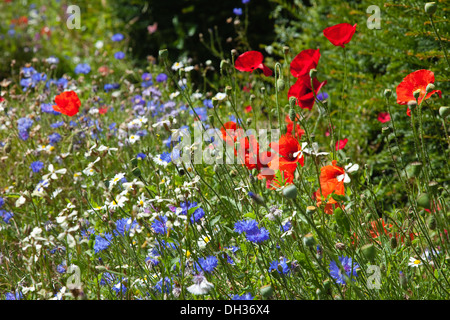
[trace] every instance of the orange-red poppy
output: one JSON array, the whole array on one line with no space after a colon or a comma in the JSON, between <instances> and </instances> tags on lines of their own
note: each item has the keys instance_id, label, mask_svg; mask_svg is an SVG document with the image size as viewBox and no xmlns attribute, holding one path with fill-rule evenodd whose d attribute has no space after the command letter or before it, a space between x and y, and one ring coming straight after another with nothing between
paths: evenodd
<instances>
[{"instance_id":1,"label":"orange-red poppy","mask_svg":"<svg viewBox=\"0 0 450 320\"><path fill-rule=\"evenodd\" d=\"M299 163L303 168L304 164L304 157L301 151L301 146L297 139L291 135L286 134L281 136L278 142L274 142L270 143L270 147L280 155L278 163L280 171L288 171L293 175Z\"/></svg>"},{"instance_id":2,"label":"orange-red poppy","mask_svg":"<svg viewBox=\"0 0 450 320\"><path fill-rule=\"evenodd\" d=\"M311 110L315 102L314 95L311 84L311 78L308 74L298 78L296 82L291 86L288 92L288 98L293 97L297 98L297 105L303 109L307 109ZM315 94L316 96L321 89L328 81L319 82L315 77L313 83Z\"/></svg>"},{"instance_id":3,"label":"orange-red poppy","mask_svg":"<svg viewBox=\"0 0 450 320\"><path fill-rule=\"evenodd\" d=\"M434 90L426 94L426 88L429 83L433 84L435 80L434 73L431 71L425 69L421 69L413 72L406 76L401 83L397 86L396 90L397 98L397 103L401 105L407 105L410 100L416 100L412 94L419 89L420 93L418 100L419 105L423 99L427 99L436 93L442 98L442 94L440 90Z\"/></svg>"},{"instance_id":4,"label":"orange-red poppy","mask_svg":"<svg viewBox=\"0 0 450 320\"><path fill-rule=\"evenodd\" d=\"M320 181L320 188L316 191L315 196L317 200L317 205L320 206L322 202L321 193L325 199L326 198L333 193L337 195L345 195L344 179L338 179L339 176L345 175L345 170L342 168L337 166L337 161L333 160L331 165L325 166L321 168ZM325 213L332 214L334 208L340 205L334 198L330 197L326 204Z\"/></svg>"},{"instance_id":5,"label":"orange-red poppy","mask_svg":"<svg viewBox=\"0 0 450 320\"><path fill-rule=\"evenodd\" d=\"M294 122L289 119L291 118L287 115L285 118L286 125L287 131L286 135L294 135L295 138L296 138L300 140L302 136L305 132L303 129L301 129L299 122L299 116L297 113L296 118L297 116L296 123L296 129L294 134L293 133L294 126Z\"/></svg>"},{"instance_id":6,"label":"orange-red poppy","mask_svg":"<svg viewBox=\"0 0 450 320\"><path fill-rule=\"evenodd\" d=\"M241 128L235 123L237 122L229 121L225 123L224 123L223 127L219 130L221 130L223 140L229 145L234 145L238 138L240 139L244 136L244 132L242 128Z\"/></svg>"},{"instance_id":7,"label":"orange-red poppy","mask_svg":"<svg viewBox=\"0 0 450 320\"><path fill-rule=\"evenodd\" d=\"M329 27L323 30L324 35L333 45L338 46L345 48L345 44L350 42L356 30L357 24L353 25L346 23L342 23L334 26Z\"/></svg>"},{"instance_id":8,"label":"orange-red poppy","mask_svg":"<svg viewBox=\"0 0 450 320\"><path fill-rule=\"evenodd\" d=\"M53 109L56 111L69 116L73 116L78 113L79 109L81 105L81 102L76 93L77 92L71 91L65 91L67 92L63 92L55 97L55 101L56 105L53 105Z\"/></svg>"}]
</instances>

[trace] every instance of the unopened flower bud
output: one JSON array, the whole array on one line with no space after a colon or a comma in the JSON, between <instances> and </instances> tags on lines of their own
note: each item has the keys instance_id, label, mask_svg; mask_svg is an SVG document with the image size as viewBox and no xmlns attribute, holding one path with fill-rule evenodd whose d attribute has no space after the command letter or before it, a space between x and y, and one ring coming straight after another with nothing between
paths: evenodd
<instances>
[{"instance_id":1,"label":"unopened flower bud","mask_svg":"<svg viewBox=\"0 0 450 320\"><path fill-rule=\"evenodd\" d=\"M410 110L412 110L417 106L417 102L414 100L412 100L408 102L407 105Z\"/></svg>"},{"instance_id":2,"label":"unopened flower bud","mask_svg":"<svg viewBox=\"0 0 450 320\"><path fill-rule=\"evenodd\" d=\"M284 54L288 54L290 50L289 46L283 46L283 52Z\"/></svg>"},{"instance_id":3,"label":"unopened flower bud","mask_svg":"<svg viewBox=\"0 0 450 320\"><path fill-rule=\"evenodd\" d=\"M231 55L234 56L238 55L237 54L237 50L236 49L232 49L231 51Z\"/></svg>"},{"instance_id":4,"label":"unopened flower bud","mask_svg":"<svg viewBox=\"0 0 450 320\"><path fill-rule=\"evenodd\" d=\"M225 89L225 93L228 97L230 95L232 91L232 87L230 86L226 86Z\"/></svg>"},{"instance_id":5,"label":"unopened flower bud","mask_svg":"<svg viewBox=\"0 0 450 320\"><path fill-rule=\"evenodd\" d=\"M296 113L294 109L295 108L290 108L289 113L289 117L291 121L294 121L296 118Z\"/></svg>"},{"instance_id":6,"label":"unopened flower bud","mask_svg":"<svg viewBox=\"0 0 450 320\"><path fill-rule=\"evenodd\" d=\"M374 245L372 244L365 244L361 249L362 254L369 260L372 261L375 259L376 253L376 249Z\"/></svg>"},{"instance_id":7,"label":"unopened flower bud","mask_svg":"<svg viewBox=\"0 0 450 320\"><path fill-rule=\"evenodd\" d=\"M410 164L407 169L408 174L412 177L416 177L420 175L422 167L422 162L416 161L411 163Z\"/></svg>"},{"instance_id":8,"label":"unopened flower bud","mask_svg":"<svg viewBox=\"0 0 450 320\"><path fill-rule=\"evenodd\" d=\"M437 8L437 6L436 2L429 2L425 4L425 12L431 16L432 15L436 12Z\"/></svg>"},{"instance_id":9,"label":"unopened flower bud","mask_svg":"<svg viewBox=\"0 0 450 320\"><path fill-rule=\"evenodd\" d=\"M278 91L283 91L285 88L285 83L284 79L280 78L277 81L277 87Z\"/></svg>"},{"instance_id":10,"label":"unopened flower bud","mask_svg":"<svg viewBox=\"0 0 450 320\"><path fill-rule=\"evenodd\" d=\"M311 79L314 79L315 78L317 74L317 70L314 68L310 70L309 73Z\"/></svg>"},{"instance_id":11,"label":"unopened flower bud","mask_svg":"<svg viewBox=\"0 0 450 320\"><path fill-rule=\"evenodd\" d=\"M296 106L297 101L298 100L294 97L292 95L289 99L289 104L291 108L294 108L295 104Z\"/></svg>"},{"instance_id":12,"label":"unopened flower bud","mask_svg":"<svg viewBox=\"0 0 450 320\"><path fill-rule=\"evenodd\" d=\"M443 107L440 107L439 111L439 115L443 118L445 119L450 113L450 107L445 106L441 106Z\"/></svg>"},{"instance_id":13,"label":"unopened flower bud","mask_svg":"<svg viewBox=\"0 0 450 320\"><path fill-rule=\"evenodd\" d=\"M252 122L252 118L247 118L246 123L249 127L250 126Z\"/></svg>"},{"instance_id":14,"label":"unopened flower bud","mask_svg":"<svg viewBox=\"0 0 450 320\"><path fill-rule=\"evenodd\" d=\"M435 181L430 181L428 185L430 192L434 194L438 191L439 183Z\"/></svg>"},{"instance_id":15,"label":"unopened flower bud","mask_svg":"<svg viewBox=\"0 0 450 320\"><path fill-rule=\"evenodd\" d=\"M433 83L429 83L426 88L426 93L429 93L433 91L434 89L435 91L435 85Z\"/></svg>"},{"instance_id":16,"label":"unopened flower bud","mask_svg":"<svg viewBox=\"0 0 450 320\"><path fill-rule=\"evenodd\" d=\"M395 236L393 236L390 240L390 245L392 249L395 249L396 248L398 244L397 240Z\"/></svg>"},{"instance_id":17,"label":"unopened flower bud","mask_svg":"<svg viewBox=\"0 0 450 320\"><path fill-rule=\"evenodd\" d=\"M159 50L159 57L162 59L166 59L168 56L168 50L166 49L161 49L163 50Z\"/></svg>"},{"instance_id":18,"label":"unopened flower bud","mask_svg":"<svg viewBox=\"0 0 450 320\"><path fill-rule=\"evenodd\" d=\"M316 212L317 208L314 206L308 206L306 209L306 214L311 215L312 215Z\"/></svg>"},{"instance_id":19,"label":"unopened flower bud","mask_svg":"<svg viewBox=\"0 0 450 320\"><path fill-rule=\"evenodd\" d=\"M431 215L428 220L427 225L430 230L435 230L437 226L437 222L435 216L433 215Z\"/></svg>"},{"instance_id":20,"label":"unopened flower bud","mask_svg":"<svg viewBox=\"0 0 450 320\"><path fill-rule=\"evenodd\" d=\"M219 100L215 97L214 97L211 99L213 107L217 107L219 103Z\"/></svg>"},{"instance_id":21,"label":"unopened flower bud","mask_svg":"<svg viewBox=\"0 0 450 320\"><path fill-rule=\"evenodd\" d=\"M266 285L260 288L261 295L262 295L264 299L266 299L270 298L273 294L273 287L272 289L271 285Z\"/></svg>"},{"instance_id":22,"label":"unopened flower bud","mask_svg":"<svg viewBox=\"0 0 450 320\"><path fill-rule=\"evenodd\" d=\"M431 209L431 204L429 195L427 193L423 193L418 196L417 201L418 206L427 209Z\"/></svg>"},{"instance_id":23,"label":"unopened flower bud","mask_svg":"<svg viewBox=\"0 0 450 320\"><path fill-rule=\"evenodd\" d=\"M220 64L220 68L221 72L226 68L229 68L230 66L229 62L225 60L222 60Z\"/></svg>"},{"instance_id":24,"label":"unopened flower bud","mask_svg":"<svg viewBox=\"0 0 450 320\"><path fill-rule=\"evenodd\" d=\"M420 96L421 91L419 88L417 91L416 89L413 93L413 97L416 99L418 99Z\"/></svg>"},{"instance_id":25,"label":"unopened flower bud","mask_svg":"<svg viewBox=\"0 0 450 320\"><path fill-rule=\"evenodd\" d=\"M392 91L389 89L385 89L384 91L384 95L387 99L388 98L392 95Z\"/></svg>"}]
</instances>

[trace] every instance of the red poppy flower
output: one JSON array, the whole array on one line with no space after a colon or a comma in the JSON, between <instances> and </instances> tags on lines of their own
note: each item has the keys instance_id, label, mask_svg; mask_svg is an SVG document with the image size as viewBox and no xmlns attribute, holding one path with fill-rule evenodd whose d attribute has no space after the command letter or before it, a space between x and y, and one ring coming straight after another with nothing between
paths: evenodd
<instances>
[{"instance_id":1,"label":"red poppy flower","mask_svg":"<svg viewBox=\"0 0 450 320\"><path fill-rule=\"evenodd\" d=\"M290 118L288 114L285 118L287 130L287 135L294 135L292 134L294 127L294 122L290 120ZM296 119L296 128L295 132L294 137L300 140L302 136L305 132L300 126L299 121L300 120ZM298 113L296 116L299 117Z\"/></svg>"},{"instance_id":2,"label":"red poppy flower","mask_svg":"<svg viewBox=\"0 0 450 320\"><path fill-rule=\"evenodd\" d=\"M230 122L226 122L220 130L221 130L223 140L229 145L233 145L234 147L234 143L238 140L236 139L244 136L244 133L242 128L238 127L236 123L232 121L228 121Z\"/></svg>"},{"instance_id":3,"label":"red poppy flower","mask_svg":"<svg viewBox=\"0 0 450 320\"><path fill-rule=\"evenodd\" d=\"M77 95L76 92L72 91L66 91L55 97L55 101L56 105L53 105L53 109L56 111L69 116L73 116L78 113L81 104L80 100Z\"/></svg>"},{"instance_id":4,"label":"red poppy flower","mask_svg":"<svg viewBox=\"0 0 450 320\"><path fill-rule=\"evenodd\" d=\"M50 37L52 32L51 31L49 27L45 26L40 30L40 33L42 36L45 35L48 37Z\"/></svg>"},{"instance_id":5,"label":"red poppy flower","mask_svg":"<svg viewBox=\"0 0 450 320\"><path fill-rule=\"evenodd\" d=\"M278 142L274 142L270 143L270 147L275 151L281 156L278 162L279 170L288 171L293 174L297 168L298 162L303 168L304 164L304 159L303 155L301 151L301 146L297 139L292 136L287 134L281 136Z\"/></svg>"},{"instance_id":6,"label":"red poppy flower","mask_svg":"<svg viewBox=\"0 0 450 320\"><path fill-rule=\"evenodd\" d=\"M245 110L244 108L245 113L248 113L252 111L252 106L248 105L250 106L245 107Z\"/></svg>"},{"instance_id":7,"label":"red poppy flower","mask_svg":"<svg viewBox=\"0 0 450 320\"><path fill-rule=\"evenodd\" d=\"M389 122L391 119L390 114L387 112L380 112L377 119L378 119L379 122L384 123Z\"/></svg>"},{"instance_id":8,"label":"red poppy flower","mask_svg":"<svg viewBox=\"0 0 450 320\"><path fill-rule=\"evenodd\" d=\"M292 96L297 97L297 104L303 109L307 109L311 110L313 106L315 101L314 96L311 85L310 78L309 74L298 78L296 82L290 88L288 92L288 98ZM313 84L316 96L321 89L327 82L327 81L320 82L314 77Z\"/></svg>"},{"instance_id":9,"label":"red poppy flower","mask_svg":"<svg viewBox=\"0 0 450 320\"><path fill-rule=\"evenodd\" d=\"M321 188L316 191L315 196L317 200L317 205L320 206L322 200L321 197L321 192L325 199L326 198L333 193L337 195L345 195L344 181L337 178L340 176L345 175L345 170L342 168L337 166L337 161L333 160L331 166L325 166L321 168L320 181L320 186ZM325 213L332 214L334 208L340 204L331 197L330 197L326 204Z\"/></svg>"},{"instance_id":10,"label":"red poppy flower","mask_svg":"<svg viewBox=\"0 0 450 320\"><path fill-rule=\"evenodd\" d=\"M255 51L249 51L242 54L236 59L235 64L235 68L240 71L248 72L252 72L256 69L261 69L265 76L272 76L272 70L267 67L263 64L264 57L261 52Z\"/></svg>"},{"instance_id":11,"label":"red poppy flower","mask_svg":"<svg viewBox=\"0 0 450 320\"><path fill-rule=\"evenodd\" d=\"M249 137L246 137L239 140L238 161L242 164L246 166L249 170L258 169L261 167L258 157L259 153L259 145L254 135L250 135Z\"/></svg>"},{"instance_id":12,"label":"red poppy flower","mask_svg":"<svg viewBox=\"0 0 450 320\"><path fill-rule=\"evenodd\" d=\"M323 30L324 35L333 45L338 46L345 48L345 44L347 44L351 41L352 37L355 33L357 24L353 25L346 23L342 23L337 25L329 27Z\"/></svg>"},{"instance_id":13,"label":"red poppy flower","mask_svg":"<svg viewBox=\"0 0 450 320\"><path fill-rule=\"evenodd\" d=\"M310 70L317 67L320 58L320 54L319 49L315 50L316 49L308 49L300 52L292 61L290 65L290 71L292 75L296 78L309 74Z\"/></svg>"},{"instance_id":14,"label":"red poppy flower","mask_svg":"<svg viewBox=\"0 0 450 320\"><path fill-rule=\"evenodd\" d=\"M103 114L107 113L108 107L106 106L102 108L99 108L99 114Z\"/></svg>"},{"instance_id":15,"label":"red poppy flower","mask_svg":"<svg viewBox=\"0 0 450 320\"><path fill-rule=\"evenodd\" d=\"M427 99L431 97L434 93L438 93L439 97L442 98L442 94L440 90L434 90L427 94L426 93L426 89L427 85L435 82L434 73L431 71L423 69L412 72L406 76L401 83L397 86L396 90L397 96L397 103L401 105L407 105L408 102L412 100L416 100L413 95L414 91L420 90L420 94L418 100L419 105L423 99Z\"/></svg>"},{"instance_id":16,"label":"red poppy flower","mask_svg":"<svg viewBox=\"0 0 450 320\"><path fill-rule=\"evenodd\" d=\"M340 150L343 149L346 145L348 141L348 140L346 137L345 139L337 141L336 144L336 150Z\"/></svg>"}]
</instances>

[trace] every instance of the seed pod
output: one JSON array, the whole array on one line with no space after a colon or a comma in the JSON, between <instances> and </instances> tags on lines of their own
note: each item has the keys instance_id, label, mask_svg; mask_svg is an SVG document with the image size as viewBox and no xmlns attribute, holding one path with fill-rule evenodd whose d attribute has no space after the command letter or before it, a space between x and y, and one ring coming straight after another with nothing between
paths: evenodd
<instances>
[{"instance_id":1,"label":"seed pod","mask_svg":"<svg viewBox=\"0 0 450 320\"><path fill-rule=\"evenodd\" d=\"M311 79L314 79L315 78L317 74L317 70L314 68L310 70L309 73Z\"/></svg>"},{"instance_id":2,"label":"seed pod","mask_svg":"<svg viewBox=\"0 0 450 320\"><path fill-rule=\"evenodd\" d=\"M261 286L260 291L262 296L266 299L270 298L273 294L273 287L272 289L271 285L266 285L262 287Z\"/></svg>"},{"instance_id":3,"label":"seed pod","mask_svg":"<svg viewBox=\"0 0 450 320\"><path fill-rule=\"evenodd\" d=\"M293 184L291 184L283 189L283 196L289 199L295 199L297 196L298 190L297 192L297 187Z\"/></svg>"},{"instance_id":4,"label":"seed pod","mask_svg":"<svg viewBox=\"0 0 450 320\"><path fill-rule=\"evenodd\" d=\"M141 176L141 172L139 168L137 167L132 169L132 174L137 177L140 177Z\"/></svg>"},{"instance_id":5,"label":"seed pod","mask_svg":"<svg viewBox=\"0 0 450 320\"><path fill-rule=\"evenodd\" d=\"M439 113L441 117L445 119L450 113L450 107L447 106L443 106L439 108Z\"/></svg>"},{"instance_id":6,"label":"seed pod","mask_svg":"<svg viewBox=\"0 0 450 320\"><path fill-rule=\"evenodd\" d=\"M289 113L289 117L291 121L294 121L296 117L296 113L294 109L295 108L290 108Z\"/></svg>"},{"instance_id":7,"label":"seed pod","mask_svg":"<svg viewBox=\"0 0 450 320\"><path fill-rule=\"evenodd\" d=\"M308 234L307 234L303 237L303 241L304 245L311 248L312 247L316 244L316 242L314 236L310 233Z\"/></svg>"},{"instance_id":8,"label":"seed pod","mask_svg":"<svg viewBox=\"0 0 450 320\"><path fill-rule=\"evenodd\" d=\"M428 185L429 189L432 192L430 193L436 194L438 190L439 185L438 182L434 181L430 181Z\"/></svg>"},{"instance_id":9,"label":"seed pod","mask_svg":"<svg viewBox=\"0 0 450 320\"><path fill-rule=\"evenodd\" d=\"M168 56L168 50L166 49L161 49L163 50L159 50L159 57L162 59L166 59Z\"/></svg>"},{"instance_id":10,"label":"seed pod","mask_svg":"<svg viewBox=\"0 0 450 320\"><path fill-rule=\"evenodd\" d=\"M388 98L392 95L392 91L389 89L385 89L384 94L385 97Z\"/></svg>"},{"instance_id":11,"label":"seed pod","mask_svg":"<svg viewBox=\"0 0 450 320\"><path fill-rule=\"evenodd\" d=\"M422 168L422 162L416 161L411 163L410 163L407 169L407 172L409 176L413 177L417 177L420 175Z\"/></svg>"}]
</instances>

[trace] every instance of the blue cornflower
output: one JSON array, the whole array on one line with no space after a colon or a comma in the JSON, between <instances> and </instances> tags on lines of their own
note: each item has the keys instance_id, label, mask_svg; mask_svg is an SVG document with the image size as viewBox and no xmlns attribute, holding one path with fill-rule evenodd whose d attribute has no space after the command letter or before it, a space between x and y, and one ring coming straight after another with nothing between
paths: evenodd
<instances>
[{"instance_id":1,"label":"blue cornflower","mask_svg":"<svg viewBox=\"0 0 450 320\"><path fill-rule=\"evenodd\" d=\"M32 79L30 78L22 78L20 81L20 85L22 86L24 90L32 85Z\"/></svg>"},{"instance_id":2,"label":"blue cornflower","mask_svg":"<svg viewBox=\"0 0 450 320\"><path fill-rule=\"evenodd\" d=\"M159 216L153 221L152 225L151 225L155 233L162 234L166 234L167 232L167 228L166 223L168 219L166 216Z\"/></svg>"},{"instance_id":3,"label":"blue cornflower","mask_svg":"<svg viewBox=\"0 0 450 320\"><path fill-rule=\"evenodd\" d=\"M356 262L355 264L354 262L352 266L352 259L351 257L339 256L339 260L347 276L350 277L352 273L356 278L357 275L356 270L359 266ZM341 272L336 262L335 261L331 261L329 266L330 274L330 275L335 279L336 283L343 285L346 284L345 277ZM355 281L354 277L353 281Z\"/></svg>"},{"instance_id":4,"label":"blue cornflower","mask_svg":"<svg viewBox=\"0 0 450 320\"><path fill-rule=\"evenodd\" d=\"M250 0L242 0L242 4L246 4L250 2Z\"/></svg>"},{"instance_id":5,"label":"blue cornflower","mask_svg":"<svg viewBox=\"0 0 450 320\"><path fill-rule=\"evenodd\" d=\"M195 265L194 269L198 272L203 272L212 273L215 268L217 267L218 263L218 259L214 256L209 256L205 258L199 258L198 262L195 263Z\"/></svg>"},{"instance_id":6,"label":"blue cornflower","mask_svg":"<svg viewBox=\"0 0 450 320\"><path fill-rule=\"evenodd\" d=\"M17 292L14 294L13 292L9 292L5 294L5 299L8 300L19 300L23 299L23 294L21 292Z\"/></svg>"},{"instance_id":7,"label":"blue cornflower","mask_svg":"<svg viewBox=\"0 0 450 320\"><path fill-rule=\"evenodd\" d=\"M91 67L89 65L85 63L81 63L76 66L74 72L77 74L87 74L91 71Z\"/></svg>"},{"instance_id":8,"label":"blue cornflower","mask_svg":"<svg viewBox=\"0 0 450 320\"><path fill-rule=\"evenodd\" d=\"M122 283L127 281L127 280L123 278L122 279L117 282L117 283L112 286L112 290L116 292L116 294L125 294L127 290L127 289L124 283Z\"/></svg>"},{"instance_id":9,"label":"blue cornflower","mask_svg":"<svg viewBox=\"0 0 450 320\"><path fill-rule=\"evenodd\" d=\"M118 34L114 34L111 38L112 41L117 42L122 41L124 39L124 35L120 33L116 33Z\"/></svg>"},{"instance_id":10,"label":"blue cornflower","mask_svg":"<svg viewBox=\"0 0 450 320\"><path fill-rule=\"evenodd\" d=\"M68 80L65 78L61 78L56 81L56 84L59 89L63 89L67 88L68 84Z\"/></svg>"},{"instance_id":11,"label":"blue cornflower","mask_svg":"<svg viewBox=\"0 0 450 320\"><path fill-rule=\"evenodd\" d=\"M90 239L90 236L95 234L95 230L92 226L91 228L81 230L80 232L82 237L88 239Z\"/></svg>"},{"instance_id":12,"label":"blue cornflower","mask_svg":"<svg viewBox=\"0 0 450 320\"><path fill-rule=\"evenodd\" d=\"M163 289L165 293L170 293L172 289L172 282L170 278L168 277L163 278L165 279L161 279L156 283L154 288L161 294Z\"/></svg>"},{"instance_id":13,"label":"blue cornflower","mask_svg":"<svg viewBox=\"0 0 450 320\"><path fill-rule=\"evenodd\" d=\"M109 92L109 91L113 90L113 84L105 84L104 86L104 90L105 92Z\"/></svg>"},{"instance_id":14,"label":"blue cornflower","mask_svg":"<svg viewBox=\"0 0 450 320\"><path fill-rule=\"evenodd\" d=\"M50 64L55 64L59 63L59 59L58 58L54 56L50 56L50 57L46 59L46 62Z\"/></svg>"},{"instance_id":15,"label":"blue cornflower","mask_svg":"<svg viewBox=\"0 0 450 320\"><path fill-rule=\"evenodd\" d=\"M63 274L61 273L66 273L67 266L65 260L64 262L57 266L57 270L56 270L57 272Z\"/></svg>"},{"instance_id":16,"label":"blue cornflower","mask_svg":"<svg viewBox=\"0 0 450 320\"><path fill-rule=\"evenodd\" d=\"M52 128L58 128L64 125L65 123L63 120L62 121L56 122L50 125Z\"/></svg>"},{"instance_id":17,"label":"blue cornflower","mask_svg":"<svg viewBox=\"0 0 450 320\"><path fill-rule=\"evenodd\" d=\"M50 134L49 137L50 144L53 145L57 143L62 139L61 135L55 132L55 133Z\"/></svg>"},{"instance_id":18,"label":"blue cornflower","mask_svg":"<svg viewBox=\"0 0 450 320\"><path fill-rule=\"evenodd\" d=\"M328 93L324 92L322 94L322 92L318 94L317 95L317 100L322 101L328 99L329 97Z\"/></svg>"},{"instance_id":19,"label":"blue cornflower","mask_svg":"<svg viewBox=\"0 0 450 320\"><path fill-rule=\"evenodd\" d=\"M283 232L284 232L288 231L291 227L291 223L292 222L288 221L283 225L281 226L283 227L280 227L282 231Z\"/></svg>"},{"instance_id":20,"label":"blue cornflower","mask_svg":"<svg viewBox=\"0 0 450 320\"><path fill-rule=\"evenodd\" d=\"M31 127L33 124L33 120L29 118L25 117L22 118L21 118L17 121L18 125L18 130L21 131L28 131Z\"/></svg>"},{"instance_id":21,"label":"blue cornflower","mask_svg":"<svg viewBox=\"0 0 450 320\"><path fill-rule=\"evenodd\" d=\"M254 232L258 230L258 224L256 220L252 219L248 220L242 220L235 223L235 231L239 233L240 234L244 232L250 232L250 233Z\"/></svg>"},{"instance_id":22,"label":"blue cornflower","mask_svg":"<svg viewBox=\"0 0 450 320\"><path fill-rule=\"evenodd\" d=\"M131 221L131 218L123 218L116 221L115 222L116 226L116 230L114 230L114 235L120 235L124 236L126 232L127 233L132 229L136 228L139 229L139 225L138 225L137 221Z\"/></svg>"},{"instance_id":23,"label":"blue cornflower","mask_svg":"<svg viewBox=\"0 0 450 320\"><path fill-rule=\"evenodd\" d=\"M201 121L205 121L207 118L207 109L203 107L196 107L198 108L194 108L194 111L190 110L190 114L193 115L198 116ZM195 114L194 112L195 110Z\"/></svg>"},{"instance_id":24,"label":"blue cornflower","mask_svg":"<svg viewBox=\"0 0 450 320\"><path fill-rule=\"evenodd\" d=\"M165 73L161 73L156 77L156 81L159 82L163 82L167 80L168 78L168 77Z\"/></svg>"},{"instance_id":25,"label":"blue cornflower","mask_svg":"<svg viewBox=\"0 0 450 320\"><path fill-rule=\"evenodd\" d=\"M138 159L142 160L146 158L147 157L146 154L142 153L138 153L136 157Z\"/></svg>"},{"instance_id":26,"label":"blue cornflower","mask_svg":"<svg viewBox=\"0 0 450 320\"><path fill-rule=\"evenodd\" d=\"M248 231L246 234L246 239L251 242L258 243L265 241L269 239L269 231L264 228L260 228L255 231L250 233Z\"/></svg>"},{"instance_id":27,"label":"blue cornflower","mask_svg":"<svg viewBox=\"0 0 450 320\"><path fill-rule=\"evenodd\" d=\"M114 58L120 60L124 58L125 57L125 53L121 51L119 51L114 54Z\"/></svg>"},{"instance_id":28,"label":"blue cornflower","mask_svg":"<svg viewBox=\"0 0 450 320\"><path fill-rule=\"evenodd\" d=\"M213 108L212 100L210 99L204 99L203 101L203 105L208 108Z\"/></svg>"},{"instance_id":29,"label":"blue cornflower","mask_svg":"<svg viewBox=\"0 0 450 320\"><path fill-rule=\"evenodd\" d=\"M242 8L234 8L233 11L234 14L238 16L242 15Z\"/></svg>"},{"instance_id":30,"label":"blue cornflower","mask_svg":"<svg viewBox=\"0 0 450 320\"><path fill-rule=\"evenodd\" d=\"M169 163L171 162L171 153L167 152L162 152L164 153L160 154L159 159L163 161Z\"/></svg>"},{"instance_id":31,"label":"blue cornflower","mask_svg":"<svg viewBox=\"0 0 450 320\"><path fill-rule=\"evenodd\" d=\"M0 216L3 220L5 223L9 224L9 220L15 215L11 212L9 212L5 210L0 210Z\"/></svg>"},{"instance_id":32,"label":"blue cornflower","mask_svg":"<svg viewBox=\"0 0 450 320\"><path fill-rule=\"evenodd\" d=\"M112 239L112 234L108 233L106 233L104 237L103 237L99 235L96 236L95 241L94 247L95 253L97 253L106 249L110 246Z\"/></svg>"},{"instance_id":33,"label":"blue cornflower","mask_svg":"<svg viewBox=\"0 0 450 320\"><path fill-rule=\"evenodd\" d=\"M25 78L29 78L34 74L38 72L34 69L34 68L30 66L31 67L26 67L22 68L21 73L22 71L22 73Z\"/></svg>"},{"instance_id":34,"label":"blue cornflower","mask_svg":"<svg viewBox=\"0 0 450 320\"><path fill-rule=\"evenodd\" d=\"M283 257L282 260L280 257L280 261L275 260L270 263L270 267L268 271L271 272L274 270L275 270L280 274L289 274L291 270L287 264L287 259Z\"/></svg>"},{"instance_id":35,"label":"blue cornflower","mask_svg":"<svg viewBox=\"0 0 450 320\"><path fill-rule=\"evenodd\" d=\"M0 199L0 209L4 204L4 200L1 196Z\"/></svg>"},{"instance_id":36,"label":"blue cornflower","mask_svg":"<svg viewBox=\"0 0 450 320\"><path fill-rule=\"evenodd\" d=\"M250 294L252 293L247 293L240 295L236 294L231 296L231 300L252 300L255 298Z\"/></svg>"},{"instance_id":37,"label":"blue cornflower","mask_svg":"<svg viewBox=\"0 0 450 320\"><path fill-rule=\"evenodd\" d=\"M152 79L152 75L153 74L149 73L146 72L142 74L141 79L144 81L148 81Z\"/></svg>"},{"instance_id":38,"label":"blue cornflower","mask_svg":"<svg viewBox=\"0 0 450 320\"><path fill-rule=\"evenodd\" d=\"M50 113L55 115L59 115L61 113L54 110L52 104L48 103L42 103L41 106L41 111L44 113Z\"/></svg>"},{"instance_id":39,"label":"blue cornflower","mask_svg":"<svg viewBox=\"0 0 450 320\"><path fill-rule=\"evenodd\" d=\"M107 285L105 284L110 283L114 281L115 281L116 278L115 275L108 272L104 272L100 281L100 285Z\"/></svg>"},{"instance_id":40,"label":"blue cornflower","mask_svg":"<svg viewBox=\"0 0 450 320\"><path fill-rule=\"evenodd\" d=\"M187 215L190 209L197 208L192 214L191 212L191 216L190 219L191 223L194 223L200 220L205 214L204 210L202 208L198 207L197 209L198 205L197 202L192 202L191 204L188 200L187 202L181 203L180 202L180 206L182 210L181 214L186 215Z\"/></svg>"}]
</instances>

